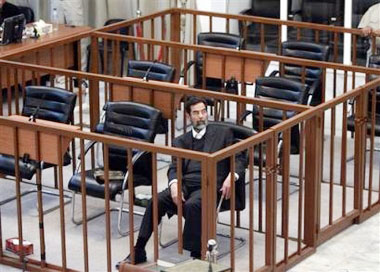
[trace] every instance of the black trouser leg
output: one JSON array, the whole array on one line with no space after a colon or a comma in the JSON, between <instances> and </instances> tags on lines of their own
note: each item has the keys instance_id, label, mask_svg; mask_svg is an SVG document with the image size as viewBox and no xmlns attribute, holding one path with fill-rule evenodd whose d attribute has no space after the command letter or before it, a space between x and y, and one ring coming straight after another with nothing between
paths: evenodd
<instances>
[{"instance_id":1,"label":"black trouser leg","mask_svg":"<svg viewBox=\"0 0 380 272\"><path fill-rule=\"evenodd\" d=\"M153 231L153 209L152 200L150 200L143 217L138 237L138 239L145 241L145 246L149 239ZM168 212L176 213L177 208L176 207L172 200L171 194L169 189L166 189L158 194L158 225L161 221L161 218Z\"/></svg>"},{"instance_id":2,"label":"black trouser leg","mask_svg":"<svg viewBox=\"0 0 380 272\"><path fill-rule=\"evenodd\" d=\"M184 245L184 249L194 252L201 252L201 218L202 214L201 209L201 190L196 190L191 192L188 198L183 205L183 215L185 219L185 222L183 235Z\"/></svg>"}]
</instances>

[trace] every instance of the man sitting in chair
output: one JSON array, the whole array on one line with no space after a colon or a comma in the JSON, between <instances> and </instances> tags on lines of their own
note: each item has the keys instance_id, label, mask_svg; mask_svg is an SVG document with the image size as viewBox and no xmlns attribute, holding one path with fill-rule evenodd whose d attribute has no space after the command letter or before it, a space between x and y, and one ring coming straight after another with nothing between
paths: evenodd
<instances>
[{"instance_id":1,"label":"man sitting in chair","mask_svg":"<svg viewBox=\"0 0 380 272\"><path fill-rule=\"evenodd\" d=\"M168 188L158 194L158 217L159 223L165 214L176 214L178 201L183 201L183 214L185 221L183 236L183 247L191 252L191 257L196 258L201 258L201 164L197 161L184 159L182 163L182 195L177 195L177 163L175 158L168 169ZM231 130L224 127L214 126L208 126L208 114L206 108L206 100L195 97L190 97L185 104L185 109L188 117L191 120L192 128L189 132L176 138L173 142L173 146L181 148L204 152L212 153L222 149L232 144L234 140L233 135ZM152 201L150 201L143 218L135 248L135 264L141 263L147 261L145 247L153 231L153 214ZM217 168L217 190L225 199L229 199L231 194L230 167L229 158L219 162ZM245 164L245 160L243 154L235 156L235 181L240 176L244 174ZM124 262L132 263L129 254L124 260Z\"/></svg>"}]
</instances>

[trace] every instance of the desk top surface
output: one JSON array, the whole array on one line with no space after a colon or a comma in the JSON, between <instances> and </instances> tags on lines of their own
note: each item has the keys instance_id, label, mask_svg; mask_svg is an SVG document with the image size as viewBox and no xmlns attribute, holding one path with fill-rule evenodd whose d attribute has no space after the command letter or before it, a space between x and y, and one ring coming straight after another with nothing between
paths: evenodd
<instances>
[{"instance_id":1,"label":"desk top surface","mask_svg":"<svg viewBox=\"0 0 380 272\"><path fill-rule=\"evenodd\" d=\"M88 31L91 31L91 27L85 26L77 26L59 25L58 30L48 34L44 35L37 39L27 38L28 39L23 39L21 43L13 43L8 45L0 46L0 58L5 58L22 55L26 53L26 51L32 50L37 48L43 46L47 45L49 43L59 41L57 40L68 38L72 36L84 33Z\"/></svg>"}]
</instances>

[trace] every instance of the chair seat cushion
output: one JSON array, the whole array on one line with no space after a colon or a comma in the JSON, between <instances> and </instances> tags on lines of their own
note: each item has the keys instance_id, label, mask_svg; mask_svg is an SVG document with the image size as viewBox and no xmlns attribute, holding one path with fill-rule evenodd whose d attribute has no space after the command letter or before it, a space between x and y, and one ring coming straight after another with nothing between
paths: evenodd
<instances>
[{"instance_id":1,"label":"chair seat cushion","mask_svg":"<svg viewBox=\"0 0 380 272\"><path fill-rule=\"evenodd\" d=\"M355 129L355 117L354 115L350 115L347 119L347 128L348 130L353 132ZM375 121L375 136L380 136L380 115L376 114ZM367 123L367 133L370 133L371 131L371 123L370 119Z\"/></svg>"},{"instance_id":2,"label":"chair seat cushion","mask_svg":"<svg viewBox=\"0 0 380 272\"><path fill-rule=\"evenodd\" d=\"M91 196L101 198L105 198L105 188L104 184L98 182L95 176L95 170L88 170L85 172L86 186L86 193ZM116 194L122 190L122 181L118 180L110 180L109 193L110 199L115 199ZM69 180L68 188L76 192L81 192L81 174L77 173Z\"/></svg>"},{"instance_id":3,"label":"chair seat cushion","mask_svg":"<svg viewBox=\"0 0 380 272\"><path fill-rule=\"evenodd\" d=\"M95 171L100 169L96 169L94 170L88 170L85 172L86 188L86 194L95 197L101 198L105 198L105 188L104 183L99 181L95 176ZM123 181L119 179L114 180L110 179L109 182L109 196L111 200L115 199L116 195L122 191L122 185ZM78 174L73 175L68 184L69 189L75 192L81 192L81 173L76 173ZM149 181L144 177L140 175L134 175L134 181L135 187L141 185L151 185L151 181Z\"/></svg>"},{"instance_id":4,"label":"chair seat cushion","mask_svg":"<svg viewBox=\"0 0 380 272\"><path fill-rule=\"evenodd\" d=\"M20 175L22 179L26 179L28 180L32 179L32 178L36 172L37 168L38 165L36 161L32 160L24 161L20 158L19 163ZM13 156L8 155L0 154L0 173L2 173L6 175L15 176L15 160ZM70 164L71 160L70 154L66 153L64 154L63 165L65 166L69 164ZM53 164L48 163L44 163L43 165L43 169L45 169L54 166Z\"/></svg>"}]
</instances>

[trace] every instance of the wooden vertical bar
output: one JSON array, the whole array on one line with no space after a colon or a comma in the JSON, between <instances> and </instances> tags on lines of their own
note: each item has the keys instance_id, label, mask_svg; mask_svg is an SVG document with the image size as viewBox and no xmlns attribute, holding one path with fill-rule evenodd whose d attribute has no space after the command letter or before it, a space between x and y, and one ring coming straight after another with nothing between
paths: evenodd
<instances>
[{"instance_id":1,"label":"wooden vertical bar","mask_svg":"<svg viewBox=\"0 0 380 272\"><path fill-rule=\"evenodd\" d=\"M254 269L254 241L255 243L254 236L254 183L254 152L255 146L253 146L249 148L249 169L248 167L249 175L249 271L253 271Z\"/></svg>"},{"instance_id":2,"label":"wooden vertical bar","mask_svg":"<svg viewBox=\"0 0 380 272\"><path fill-rule=\"evenodd\" d=\"M297 241L297 254L299 255L301 254L302 246L302 229L303 207L303 185L304 177L303 179L304 173L304 151L305 131L305 127L304 122L301 122L300 127L300 144L299 148L300 152L299 163L299 185L298 206L298 220Z\"/></svg>"},{"instance_id":3,"label":"wooden vertical bar","mask_svg":"<svg viewBox=\"0 0 380 272\"><path fill-rule=\"evenodd\" d=\"M266 192L265 203L266 201L265 210L265 265L269 267L271 271L275 268L276 260L276 225L277 227L276 212L277 199L276 186L277 181L276 166L277 151L276 149L278 137L277 137L276 133L273 133L271 138L266 141L266 180L265 184L266 188Z\"/></svg>"},{"instance_id":4,"label":"wooden vertical bar","mask_svg":"<svg viewBox=\"0 0 380 272\"><path fill-rule=\"evenodd\" d=\"M230 208L230 223L231 221L230 228L230 237L231 235L230 242L230 252L231 250L230 258L231 268L234 272L235 268L235 206L236 202L235 195L235 174L234 176L235 170L235 154L233 154L230 158L230 177L231 187Z\"/></svg>"},{"instance_id":5,"label":"wooden vertical bar","mask_svg":"<svg viewBox=\"0 0 380 272\"><path fill-rule=\"evenodd\" d=\"M201 160L202 177L201 184L202 205L202 209L201 232L201 255L204 259L206 252L206 248L207 242L211 237L215 238L215 236L212 236L212 232L209 228L209 224L208 223L216 225L215 222L211 222L213 218L209 218L209 211L211 211L211 207L209 207L209 204L213 204L211 199L209 199L208 184L211 180L216 179L216 165L210 160Z\"/></svg>"},{"instance_id":6,"label":"wooden vertical bar","mask_svg":"<svg viewBox=\"0 0 380 272\"><path fill-rule=\"evenodd\" d=\"M158 193L157 172L157 153L153 152L152 153L152 193L153 213L153 231L155 235L154 236L154 261L157 262L159 255L158 247L159 243L158 238ZM130 187L128 188L132 188L134 187Z\"/></svg>"},{"instance_id":7,"label":"wooden vertical bar","mask_svg":"<svg viewBox=\"0 0 380 272\"><path fill-rule=\"evenodd\" d=\"M360 217L363 211L363 186L365 179L365 154L366 146L367 124L367 110L368 92L362 92L357 98L355 103L356 107L355 114L355 144L354 158L355 162L354 167L354 209L358 210L359 214L359 217L355 219L356 222L360 222Z\"/></svg>"},{"instance_id":8,"label":"wooden vertical bar","mask_svg":"<svg viewBox=\"0 0 380 272\"><path fill-rule=\"evenodd\" d=\"M170 14L170 27L171 27L170 31L170 35L171 35L170 41L175 42L180 42L181 33L180 32L180 21L181 15L180 17L180 12L176 11ZM176 70L177 71L181 71L181 58L180 53L181 53L180 49L175 48L171 48L171 54L170 58L171 60L171 64ZM180 73L176 73L175 77L174 82L178 82L179 80Z\"/></svg>"},{"instance_id":9,"label":"wooden vertical bar","mask_svg":"<svg viewBox=\"0 0 380 272\"><path fill-rule=\"evenodd\" d=\"M59 197L60 215L61 237L61 250L62 266L63 270L67 270L67 264L66 243L65 221L64 203L63 182L63 163L62 144L63 138L61 135L57 136L57 143L58 165L58 181Z\"/></svg>"},{"instance_id":10,"label":"wooden vertical bar","mask_svg":"<svg viewBox=\"0 0 380 272\"><path fill-rule=\"evenodd\" d=\"M87 215L87 207L86 186L85 182L86 176L85 178L86 173L85 168L86 170L85 163L85 146L84 139L80 139L80 148L81 170L81 189L82 211L82 226L83 240L84 262L84 271L88 272L89 270L89 261L88 248Z\"/></svg>"},{"instance_id":11,"label":"wooden vertical bar","mask_svg":"<svg viewBox=\"0 0 380 272\"><path fill-rule=\"evenodd\" d=\"M89 83L89 98L90 110L89 108L90 116L90 127L91 131L95 131L95 128L99 121L99 113L100 115L99 108L99 82L95 80L90 80ZM96 73L98 65L98 56L95 52L98 52L98 43L96 38L92 36L91 41L91 52L94 52L91 56L91 71L92 73Z\"/></svg>"},{"instance_id":12,"label":"wooden vertical bar","mask_svg":"<svg viewBox=\"0 0 380 272\"><path fill-rule=\"evenodd\" d=\"M334 145L335 137L335 127L336 113L335 106L331 108L331 123L330 144L330 166L329 189L329 225L332 225L333 221L333 217L334 207L333 202L334 204L334 166L335 164L334 159L335 143Z\"/></svg>"},{"instance_id":13,"label":"wooden vertical bar","mask_svg":"<svg viewBox=\"0 0 380 272\"><path fill-rule=\"evenodd\" d=\"M348 112L347 108L347 104L346 100L343 104L343 110L342 131L342 139L341 158L340 171L341 171L340 175L342 190L342 216L343 218L346 214L346 191L347 169L346 163L347 157L347 112ZM344 84L343 93L347 93L347 71L345 71L344 74Z\"/></svg>"},{"instance_id":14,"label":"wooden vertical bar","mask_svg":"<svg viewBox=\"0 0 380 272\"><path fill-rule=\"evenodd\" d=\"M181 199L182 193L182 160L181 158L177 158L177 177L178 181L177 194L180 201L178 201L177 210L178 220L177 224L178 242L178 253L181 254L183 253L183 246L182 227L183 223L182 222L182 212L183 208Z\"/></svg>"},{"instance_id":15,"label":"wooden vertical bar","mask_svg":"<svg viewBox=\"0 0 380 272\"><path fill-rule=\"evenodd\" d=\"M370 119L371 123L370 138L370 144L369 165L369 175L368 194L368 210L371 210L372 196L373 177L374 159L375 139L376 116L376 89L372 89L370 94L371 96L371 115Z\"/></svg>"},{"instance_id":16,"label":"wooden vertical bar","mask_svg":"<svg viewBox=\"0 0 380 272\"><path fill-rule=\"evenodd\" d=\"M111 263L112 259L111 258L111 230L110 226L111 222L110 211L110 190L109 185L110 187L109 172L110 168L109 163L109 147L108 143L103 145L104 163L104 187L105 201L104 205L105 211L105 221L106 237L107 267L107 271L111 271L112 268Z\"/></svg>"},{"instance_id":17,"label":"wooden vertical bar","mask_svg":"<svg viewBox=\"0 0 380 272\"><path fill-rule=\"evenodd\" d=\"M306 121L305 132L305 194L304 192L305 198L304 202L305 208L305 214L307 214L304 219L304 242L307 246L314 247L317 245L317 236L319 228L318 224L319 212L320 211L319 202L320 186L322 170L321 164L322 160L320 159L322 152L321 153L322 141L322 125L320 116L316 116Z\"/></svg>"},{"instance_id":18,"label":"wooden vertical bar","mask_svg":"<svg viewBox=\"0 0 380 272\"><path fill-rule=\"evenodd\" d=\"M134 202L134 193L133 186L133 175L134 177L132 158L133 157L131 148L127 148L127 160L128 178L127 182L128 184L129 208L129 231L130 229L129 236L130 236L129 241L130 253L132 264L135 264L135 259L134 238L134 234L133 230L134 226L134 220L133 216L134 206L133 208ZM152 192L152 197L155 197L156 192ZM156 253L153 254L156 256ZM153 191L153 187L152 185L152 189ZM156 237L156 232L155 235Z\"/></svg>"}]
</instances>

